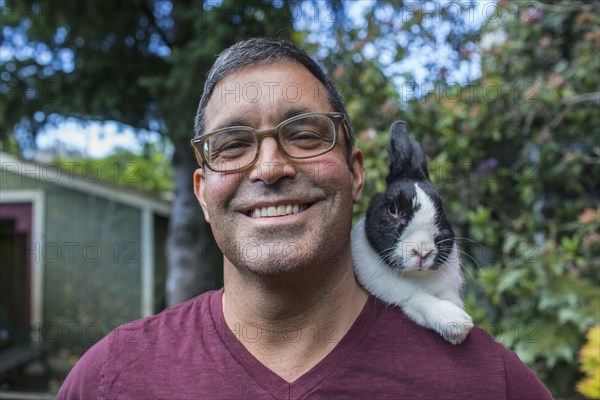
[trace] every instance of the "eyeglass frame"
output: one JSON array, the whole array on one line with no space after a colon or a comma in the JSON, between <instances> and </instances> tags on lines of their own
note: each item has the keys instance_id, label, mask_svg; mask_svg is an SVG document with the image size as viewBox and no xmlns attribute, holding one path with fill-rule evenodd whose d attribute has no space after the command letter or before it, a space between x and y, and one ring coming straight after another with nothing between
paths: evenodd
<instances>
[{"instance_id":1,"label":"eyeglass frame","mask_svg":"<svg viewBox=\"0 0 600 400\"><path fill-rule=\"evenodd\" d=\"M245 126L233 126L221 128L206 134L194 138L189 142L193 148L198 164L203 167L205 166L214 172L221 173L226 173L240 171L250 167L258 160L259 156L262 139L267 136L272 136L275 140L280 151L288 157L292 159L308 159L320 156L329 152L336 147L338 140L338 133L340 124L343 124L345 135L350 146L352 142L346 120L346 115L341 112L307 112L287 119L279 123L276 127L262 130L257 130L251 127ZM323 151L314 155L306 156L293 156L288 153L280 142L279 135L282 127L290 123L303 118L313 116L326 116L332 121L334 129L334 134L332 143L330 147ZM254 158L246 165L233 169L222 171L212 168L206 159L204 153L201 149L209 138L224 132L236 129L241 129L254 132L257 143L256 151Z\"/></svg>"}]
</instances>

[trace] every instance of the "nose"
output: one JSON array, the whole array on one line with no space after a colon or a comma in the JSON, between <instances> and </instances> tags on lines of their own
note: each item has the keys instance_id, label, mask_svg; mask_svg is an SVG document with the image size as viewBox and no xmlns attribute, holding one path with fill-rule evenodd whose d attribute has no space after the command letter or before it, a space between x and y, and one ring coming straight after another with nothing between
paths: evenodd
<instances>
[{"instance_id":1,"label":"nose","mask_svg":"<svg viewBox=\"0 0 600 400\"><path fill-rule=\"evenodd\" d=\"M263 138L259 144L259 151L258 158L252 168L248 177L252 180L260 180L267 184L272 184L282 178L287 177L293 178L296 174L296 168L290 160L281 150L274 137L268 136Z\"/></svg>"},{"instance_id":2,"label":"nose","mask_svg":"<svg viewBox=\"0 0 600 400\"><path fill-rule=\"evenodd\" d=\"M432 254L433 250L419 249L413 248L412 252L414 256L418 257L418 268L419 270L428 269L429 267L424 266L424 264L431 254Z\"/></svg>"},{"instance_id":3,"label":"nose","mask_svg":"<svg viewBox=\"0 0 600 400\"><path fill-rule=\"evenodd\" d=\"M432 250L422 250L413 248L412 252L415 255L419 258L421 262L428 258L428 256L434 251Z\"/></svg>"}]
</instances>

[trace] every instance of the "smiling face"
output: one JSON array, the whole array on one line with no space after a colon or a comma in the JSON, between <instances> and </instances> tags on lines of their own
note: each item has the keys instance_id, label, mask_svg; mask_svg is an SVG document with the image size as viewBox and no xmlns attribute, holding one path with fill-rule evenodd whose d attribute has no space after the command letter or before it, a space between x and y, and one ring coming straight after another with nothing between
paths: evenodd
<instances>
[{"instance_id":1,"label":"smiling face","mask_svg":"<svg viewBox=\"0 0 600 400\"><path fill-rule=\"evenodd\" d=\"M359 201L364 179L364 169L360 150L353 149L348 159L346 151L347 140L341 128L338 132L338 144L331 152L309 159L290 159L281 152L274 138L269 136L262 139L258 161L243 171L228 173L220 173L199 169L194 173L194 188L206 219L211 225L214 236L224 254L226 266L230 263L237 268L263 275L281 274L303 268L331 263L350 254L349 239L353 202ZM251 66L228 75L217 84L206 108L205 133L229 126L248 126L259 130L273 128L286 119L303 113L333 111L323 86L306 68L296 62L279 62L274 64Z\"/></svg>"}]
</instances>

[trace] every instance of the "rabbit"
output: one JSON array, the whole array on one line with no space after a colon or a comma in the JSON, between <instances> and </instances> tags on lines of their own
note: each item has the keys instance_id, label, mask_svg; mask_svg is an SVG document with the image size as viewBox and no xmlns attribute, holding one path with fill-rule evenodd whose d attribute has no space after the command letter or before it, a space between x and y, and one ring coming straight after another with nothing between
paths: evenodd
<instances>
[{"instance_id":1,"label":"rabbit","mask_svg":"<svg viewBox=\"0 0 600 400\"><path fill-rule=\"evenodd\" d=\"M445 215L440 197L429 178L426 159L421 144L409 138L406 124L402 121L396 121L391 126L388 150L389 158L389 173L386 178L387 188L385 192L376 194L370 202L366 216L359 221L352 230L351 237L354 271L359 283L370 293L385 303L401 307L405 314L416 323L426 328L434 330L450 343L459 344L463 342L473 325L471 317L465 312L461 297L462 279L460 263L452 227Z\"/></svg>"}]
</instances>

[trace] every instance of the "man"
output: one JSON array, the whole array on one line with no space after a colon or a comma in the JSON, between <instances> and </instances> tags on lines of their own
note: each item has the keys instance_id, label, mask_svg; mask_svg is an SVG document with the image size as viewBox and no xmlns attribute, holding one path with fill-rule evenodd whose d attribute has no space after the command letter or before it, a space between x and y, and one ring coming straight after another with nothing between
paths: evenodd
<instances>
[{"instance_id":1,"label":"man","mask_svg":"<svg viewBox=\"0 0 600 400\"><path fill-rule=\"evenodd\" d=\"M308 55L289 42L267 39L252 39L232 46L221 54L210 72L199 107L194 145L201 168L194 173L194 191L224 255L224 289L202 295L155 316L122 326L91 348L75 367L60 390L59 398L282 399L460 398L505 399L539 399L552 397L535 376L515 355L494 342L484 331L475 328L462 346L453 346L407 319L398 308L387 307L368 295L354 279L350 243L352 204L360 199L365 176L362 154L354 145L347 114L337 90Z\"/></svg>"}]
</instances>

